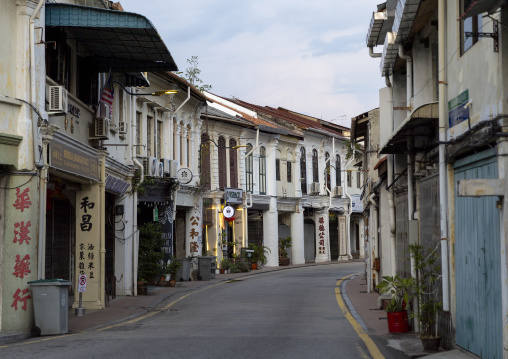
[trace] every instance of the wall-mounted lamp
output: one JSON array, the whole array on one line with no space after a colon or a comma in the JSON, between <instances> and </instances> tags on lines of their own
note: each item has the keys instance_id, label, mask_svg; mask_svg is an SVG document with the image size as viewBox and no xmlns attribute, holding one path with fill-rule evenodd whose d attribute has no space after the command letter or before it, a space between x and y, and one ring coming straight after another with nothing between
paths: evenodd
<instances>
[{"instance_id":1,"label":"wall-mounted lamp","mask_svg":"<svg viewBox=\"0 0 508 359\"><path fill-rule=\"evenodd\" d=\"M128 91L123 84L115 80L112 80L112 82L117 84L127 93L131 95L137 96L142 95L160 96L166 94L174 94L178 92L178 90L163 90L157 91L150 93L133 93Z\"/></svg>"}]
</instances>

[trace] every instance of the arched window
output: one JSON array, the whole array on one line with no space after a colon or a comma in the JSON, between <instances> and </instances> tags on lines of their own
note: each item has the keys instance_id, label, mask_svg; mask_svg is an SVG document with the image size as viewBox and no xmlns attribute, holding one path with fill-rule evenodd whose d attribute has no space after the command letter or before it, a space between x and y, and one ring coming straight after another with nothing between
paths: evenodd
<instances>
[{"instance_id":1,"label":"arched window","mask_svg":"<svg viewBox=\"0 0 508 359\"><path fill-rule=\"evenodd\" d=\"M219 178L219 187L220 189L224 189L224 187L227 187L227 169L228 167L226 161L226 142L224 137L220 136L218 139L218 156Z\"/></svg>"},{"instance_id":2,"label":"arched window","mask_svg":"<svg viewBox=\"0 0 508 359\"><path fill-rule=\"evenodd\" d=\"M253 154L250 154L249 156L245 158L246 181L246 191L252 193L253 191ZM247 154L252 150L252 146L251 144L247 144L246 150L246 154Z\"/></svg>"},{"instance_id":3,"label":"arched window","mask_svg":"<svg viewBox=\"0 0 508 359\"><path fill-rule=\"evenodd\" d=\"M204 189L211 190L210 167L211 160L210 147L209 136L206 132L201 135L201 143L199 155L200 155L200 171L201 183Z\"/></svg>"},{"instance_id":4,"label":"arched window","mask_svg":"<svg viewBox=\"0 0 508 359\"><path fill-rule=\"evenodd\" d=\"M330 158L330 154L327 152L325 152L325 184L327 189L328 187L328 190L331 190L331 183L330 168L331 163L328 161Z\"/></svg>"},{"instance_id":5,"label":"arched window","mask_svg":"<svg viewBox=\"0 0 508 359\"><path fill-rule=\"evenodd\" d=\"M340 155L336 155L335 169L336 185L337 186L342 186L341 179L341 162Z\"/></svg>"},{"instance_id":6,"label":"arched window","mask_svg":"<svg viewBox=\"0 0 508 359\"><path fill-rule=\"evenodd\" d=\"M301 147L300 152L301 152L300 163L300 170L301 188L302 194L307 194L307 187L306 166L306 152L304 147Z\"/></svg>"},{"instance_id":7,"label":"arched window","mask_svg":"<svg viewBox=\"0 0 508 359\"><path fill-rule=\"evenodd\" d=\"M179 147L180 153L180 163L182 167L184 166L185 162L185 158L184 158L186 154L182 149L185 142L183 141L186 141L185 136L186 138L185 129L186 129L184 124L182 121L180 124L180 149Z\"/></svg>"},{"instance_id":8,"label":"arched window","mask_svg":"<svg viewBox=\"0 0 508 359\"><path fill-rule=\"evenodd\" d=\"M259 190L260 194L266 194L266 151L265 147L261 147L260 149L259 166Z\"/></svg>"},{"instance_id":9,"label":"arched window","mask_svg":"<svg viewBox=\"0 0 508 359\"><path fill-rule=\"evenodd\" d=\"M234 188L238 188L238 181L237 160L237 150L238 149L234 148L237 144L236 140L231 138L229 142L229 146L230 172L230 186Z\"/></svg>"},{"instance_id":10,"label":"arched window","mask_svg":"<svg viewBox=\"0 0 508 359\"><path fill-rule=\"evenodd\" d=\"M313 182L319 182L319 176L318 157L318 151L315 149L313 149L312 154L312 166L313 178Z\"/></svg>"}]
</instances>

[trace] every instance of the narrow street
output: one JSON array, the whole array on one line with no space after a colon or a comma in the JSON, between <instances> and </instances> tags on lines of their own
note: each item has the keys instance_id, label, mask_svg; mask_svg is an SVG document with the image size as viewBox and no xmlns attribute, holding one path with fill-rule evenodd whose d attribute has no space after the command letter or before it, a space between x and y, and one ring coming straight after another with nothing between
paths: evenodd
<instances>
[{"instance_id":1,"label":"narrow street","mask_svg":"<svg viewBox=\"0 0 508 359\"><path fill-rule=\"evenodd\" d=\"M335 293L337 281L345 276L362 271L364 264L359 262L297 268L271 272L230 281L186 293L179 297L172 297L162 302L146 316L94 331L58 337L37 338L0 348L0 358L66 358L70 357L95 358L119 357L126 358L154 357L195 358L371 358L368 349L340 310ZM372 338L386 358L406 358L401 353L386 347L381 339Z\"/></svg>"}]
</instances>

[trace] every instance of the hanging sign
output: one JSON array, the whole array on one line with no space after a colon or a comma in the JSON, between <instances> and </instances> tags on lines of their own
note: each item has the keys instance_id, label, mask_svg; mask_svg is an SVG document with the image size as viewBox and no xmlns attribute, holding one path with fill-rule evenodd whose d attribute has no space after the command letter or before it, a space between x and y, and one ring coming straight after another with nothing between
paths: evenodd
<instances>
[{"instance_id":1,"label":"hanging sign","mask_svg":"<svg viewBox=\"0 0 508 359\"><path fill-rule=\"evenodd\" d=\"M230 206L225 206L222 213L223 213L224 218L227 220L234 220L235 211L234 207Z\"/></svg>"},{"instance_id":2,"label":"hanging sign","mask_svg":"<svg viewBox=\"0 0 508 359\"><path fill-rule=\"evenodd\" d=\"M183 184L187 184L191 182L193 177L193 175L190 169L188 168L181 168L177 171L177 175L176 176L179 182Z\"/></svg>"},{"instance_id":3,"label":"hanging sign","mask_svg":"<svg viewBox=\"0 0 508 359\"><path fill-rule=\"evenodd\" d=\"M241 189L227 188L224 189L225 193L225 203L228 204L242 204L243 200L243 190Z\"/></svg>"}]
</instances>

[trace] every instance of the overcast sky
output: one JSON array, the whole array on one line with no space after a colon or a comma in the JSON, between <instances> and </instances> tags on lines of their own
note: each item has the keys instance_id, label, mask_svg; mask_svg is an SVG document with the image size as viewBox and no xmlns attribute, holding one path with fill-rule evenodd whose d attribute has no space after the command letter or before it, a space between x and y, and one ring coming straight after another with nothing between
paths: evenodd
<instances>
[{"instance_id":1,"label":"overcast sky","mask_svg":"<svg viewBox=\"0 0 508 359\"><path fill-rule=\"evenodd\" d=\"M207 84L213 85L211 92L224 97L234 97L262 106L283 107L350 127L350 118L374 108L378 107L378 89L385 86L379 70L379 59L369 57L365 40L372 15L381 0L259 0L244 1L222 0L195 0L179 1L157 0L120 0L124 10L145 15L157 29L181 71L188 67L187 60L194 55L199 57L200 78Z\"/></svg>"}]
</instances>

